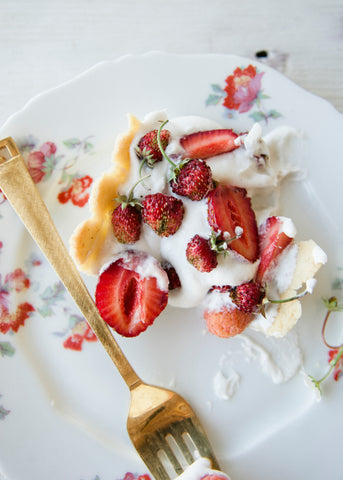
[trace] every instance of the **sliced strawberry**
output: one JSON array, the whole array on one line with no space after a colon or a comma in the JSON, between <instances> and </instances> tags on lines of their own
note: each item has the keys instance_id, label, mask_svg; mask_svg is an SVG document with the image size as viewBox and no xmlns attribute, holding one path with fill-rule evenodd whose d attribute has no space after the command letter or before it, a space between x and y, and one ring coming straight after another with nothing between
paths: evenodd
<instances>
[{"instance_id":1,"label":"sliced strawberry","mask_svg":"<svg viewBox=\"0 0 343 480\"><path fill-rule=\"evenodd\" d=\"M223 235L223 239L227 240L225 233L227 232L231 238L238 236L239 238L228 242L227 247L235 251L251 262L256 261L259 254L258 231L255 214L252 208L250 199L247 195L247 191L243 188L220 184L208 194L208 221L213 230Z\"/></svg>"},{"instance_id":2,"label":"sliced strawberry","mask_svg":"<svg viewBox=\"0 0 343 480\"><path fill-rule=\"evenodd\" d=\"M154 258L141 252L129 251L103 271L100 276L97 284L95 298L98 309L104 321L120 334L127 337L133 337L144 331L166 307L168 298L168 278L166 273Z\"/></svg>"},{"instance_id":3,"label":"sliced strawberry","mask_svg":"<svg viewBox=\"0 0 343 480\"><path fill-rule=\"evenodd\" d=\"M185 151L188 158L196 158L205 160L206 159L221 154L233 151L235 149L239 147L234 142L238 135L231 129L219 129L215 130L201 131L183 136L180 140L181 145Z\"/></svg>"},{"instance_id":4,"label":"sliced strawberry","mask_svg":"<svg viewBox=\"0 0 343 480\"><path fill-rule=\"evenodd\" d=\"M259 239L261 259L260 262L256 277L256 281L262 284L266 273L273 264L278 255L292 242L292 237L287 235L283 230L284 226L284 219L281 217L272 216L272 217L267 218L266 222L261 226L259 234Z\"/></svg>"}]
</instances>

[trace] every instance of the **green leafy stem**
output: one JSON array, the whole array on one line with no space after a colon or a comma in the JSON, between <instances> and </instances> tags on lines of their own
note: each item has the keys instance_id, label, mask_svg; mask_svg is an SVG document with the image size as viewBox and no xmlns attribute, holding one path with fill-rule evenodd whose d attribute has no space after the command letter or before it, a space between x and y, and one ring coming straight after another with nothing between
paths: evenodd
<instances>
[{"instance_id":1,"label":"green leafy stem","mask_svg":"<svg viewBox=\"0 0 343 480\"><path fill-rule=\"evenodd\" d=\"M324 304L327 310L323 324L322 331L322 337L325 344L330 350L337 350L336 355L331 359L329 363L329 367L326 373L319 379L315 379L313 376L309 375L314 387L322 394L322 390L321 386L324 381L329 378L332 373L340 360L342 359L343 355L343 344L336 346L330 345L326 339L326 329L330 315L334 312L343 312L343 304L339 303L336 297L331 297L328 299L323 299Z\"/></svg>"}]
</instances>

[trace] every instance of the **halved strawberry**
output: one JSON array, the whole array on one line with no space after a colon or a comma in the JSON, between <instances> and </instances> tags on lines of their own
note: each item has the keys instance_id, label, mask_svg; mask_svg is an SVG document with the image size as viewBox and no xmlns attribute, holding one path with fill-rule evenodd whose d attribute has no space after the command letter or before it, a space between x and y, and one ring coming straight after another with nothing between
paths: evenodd
<instances>
[{"instance_id":1,"label":"halved strawberry","mask_svg":"<svg viewBox=\"0 0 343 480\"><path fill-rule=\"evenodd\" d=\"M96 304L101 315L105 322L123 336L130 337L136 336L146 329L166 307L168 299L168 276L155 258L142 252L129 251L124 253L122 257L109 265L100 275L95 294Z\"/></svg>"},{"instance_id":2,"label":"halved strawberry","mask_svg":"<svg viewBox=\"0 0 343 480\"><path fill-rule=\"evenodd\" d=\"M256 281L262 284L266 273L273 264L278 255L292 242L291 232L289 236L283 231L285 218L273 216L268 218L260 228L259 236L260 252L261 258L258 270L256 276Z\"/></svg>"},{"instance_id":3,"label":"halved strawberry","mask_svg":"<svg viewBox=\"0 0 343 480\"><path fill-rule=\"evenodd\" d=\"M232 151L238 147L234 142L238 135L231 129L218 129L214 130L201 131L183 136L180 140L181 145L185 151L188 158L196 158L205 160L207 158Z\"/></svg>"},{"instance_id":4,"label":"halved strawberry","mask_svg":"<svg viewBox=\"0 0 343 480\"><path fill-rule=\"evenodd\" d=\"M239 238L228 242L227 248L234 250L245 258L251 262L257 261L259 254L258 231L255 214L252 208L250 199L247 195L247 191L243 188L222 184L220 184L208 194L208 222L215 232L219 232L226 241L225 233L227 232L231 238L238 236Z\"/></svg>"}]
</instances>

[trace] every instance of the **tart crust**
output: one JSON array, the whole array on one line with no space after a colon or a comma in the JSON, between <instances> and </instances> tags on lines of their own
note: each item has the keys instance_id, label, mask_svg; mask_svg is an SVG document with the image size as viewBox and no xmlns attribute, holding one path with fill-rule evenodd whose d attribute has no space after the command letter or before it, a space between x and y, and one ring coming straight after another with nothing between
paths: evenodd
<instances>
[{"instance_id":1,"label":"tart crust","mask_svg":"<svg viewBox=\"0 0 343 480\"><path fill-rule=\"evenodd\" d=\"M111 214L116 205L115 199L118 194L118 188L127 180L130 169L130 146L134 137L141 125L141 123L134 115L128 115L129 123L129 127L127 131L118 136L116 140L112 158L112 165L111 169L105 172L94 184L89 201L89 205L91 216L80 224L73 233L70 240L70 253L80 271L91 275L95 275L99 273L99 257L101 257L101 251L108 233L111 228Z\"/></svg>"}]
</instances>

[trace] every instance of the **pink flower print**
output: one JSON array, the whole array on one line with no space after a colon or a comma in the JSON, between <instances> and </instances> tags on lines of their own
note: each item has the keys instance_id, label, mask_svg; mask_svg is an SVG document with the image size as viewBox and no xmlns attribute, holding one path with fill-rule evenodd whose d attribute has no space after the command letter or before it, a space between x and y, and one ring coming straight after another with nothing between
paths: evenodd
<instances>
[{"instance_id":1,"label":"pink flower print","mask_svg":"<svg viewBox=\"0 0 343 480\"><path fill-rule=\"evenodd\" d=\"M225 81L227 86L224 89L227 95L224 100L223 105L230 109L238 110L239 113L243 113L248 111L253 107L253 103L256 99L261 88L261 80L264 73L257 73L256 68L250 64L249 66L242 70L241 68L237 67L232 75L228 76Z\"/></svg>"},{"instance_id":2,"label":"pink flower print","mask_svg":"<svg viewBox=\"0 0 343 480\"><path fill-rule=\"evenodd\" d=\"M71 349L77 351L82 351L82 345L84 341L92 342L97 341L97 338L86 321L87 320L83 320L75 325L71 332L71 335L63 342L63 346L67 349Z\"/></svg>"},{"instance_id":3,"label":"pink flower print","mask_svg":"<svg viewBox=\"0 0 343 480\"><path fill-rule=\"evenodd\" d=\"M58 199L60 203L65 204L70 200L75 206L82 207L86 204L89 198L89 194L88 190L93 181L90 176L87 175L81 178L74 178L70 187L68 190L62 192L58 195Z\"/></svg>"},{"instance_id":4,"label":"pink flower print","mask_svg":"<svg viewBox=\"0 0 343 480\"><path fill-rule=\"evenodd\" d=\"M39 151L42 152L45 157L51 157L51 155L55 154L57 149L55 143L51 142L46 142L40 147Z\"/></svg>"},{"instance_id":5,"label":"pink flower print","mask_svg":"<svg viewBox=\"0 0 343 480\"><path fill-rule=\"evenodd\" d=\"M44 179L45 173L43 170L44 166L45 158L43 153L39 151L35 151L30 153L28 159L28 167L30 174L32 177L35 183L39 183L40 182Z\"/></svg>"},{"instance_id":6,"label":"pink flower print","mask_svg":"<svg viewBox=\"0 0 343 480\"><path fill-rule=\"evenodd\" d=\"M54 155L57 149L56 145L52 142L46 142L36 151L30 152L28 158L27 163L29 171L35 183L41 182L45 177L47 172L46 169L46 159Z\"/></svg>"}]
</instances>

